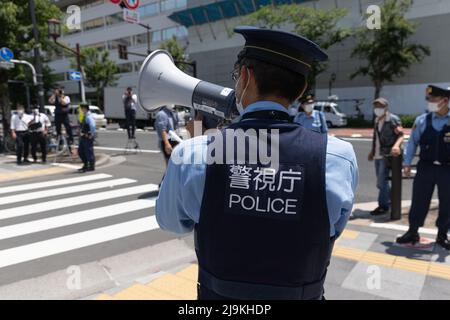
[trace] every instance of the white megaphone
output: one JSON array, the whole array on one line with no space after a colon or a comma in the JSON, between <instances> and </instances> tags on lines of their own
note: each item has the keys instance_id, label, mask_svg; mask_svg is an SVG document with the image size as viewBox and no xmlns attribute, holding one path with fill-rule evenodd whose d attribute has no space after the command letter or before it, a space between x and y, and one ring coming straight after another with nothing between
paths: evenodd
<instances>
[{"instance_id":1,"label":"white megaphone","mask_svg":"<svg viewBox=\"0 0 450 320\"><path fill-rule=\"evenodd\" d=\"M174 63L173 59L167 51L161 50L155 50L146 58L140 70L137 90L139 104L146 112L151 112L163 106L171 104L186 106L218 118L229 119L236 107L234 90L197 79L186 74L177 68Z\"/></svg>"}]
</instances>

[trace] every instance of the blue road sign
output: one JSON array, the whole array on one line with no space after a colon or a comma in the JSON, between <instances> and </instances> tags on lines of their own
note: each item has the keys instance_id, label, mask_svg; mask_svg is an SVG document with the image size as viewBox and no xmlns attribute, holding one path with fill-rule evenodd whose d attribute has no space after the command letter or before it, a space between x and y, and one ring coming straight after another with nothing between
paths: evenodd
<instances>
[{"instance_id":1,"label":"blue road sign","mask_svg":"<svg viewBox=\"0 0 450 320\"><path fill-rule=\"evenodd\" d=\"M0 49L0 59L6 61L10 62L9 61L14 58L14 54L13 53L9 48L4 47Z\"/></svg>"},{"instance_id":2,"label":"blue road sign","mask_svg":"<svg viewBox=\"0 0 450 320\"><path fill-rule=\"evenodd\" d=\"M69 80L76 81L80 81L81 79L81 73L77 71L72 71L68 72L68 74Z\"/></svg>"}]
</instances>

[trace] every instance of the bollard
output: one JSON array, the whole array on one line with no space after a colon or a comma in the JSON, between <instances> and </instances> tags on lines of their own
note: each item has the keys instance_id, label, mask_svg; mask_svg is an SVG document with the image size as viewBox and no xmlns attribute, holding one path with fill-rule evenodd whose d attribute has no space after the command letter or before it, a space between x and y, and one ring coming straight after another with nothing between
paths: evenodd
<instances>
[{"instance_id":1,"label":"bollard","mask_svg":"<svg viewBox=\"0 0 450 320\"><path fill-rule=\"evenodd\" d=\"M391 157L391 216L391 220L401 220L401 210L402 188L402 162L403 160L401 155L397 157Z\"/></svg>"}]
</instances>

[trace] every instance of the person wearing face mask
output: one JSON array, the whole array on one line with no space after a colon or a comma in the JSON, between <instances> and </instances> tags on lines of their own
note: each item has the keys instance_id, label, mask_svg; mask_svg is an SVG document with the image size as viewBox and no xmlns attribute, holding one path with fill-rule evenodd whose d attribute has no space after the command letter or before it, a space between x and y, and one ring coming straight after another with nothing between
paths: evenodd
<instances>
[{"instance_id":1,"label":"person wearing face mask","mask_svg":"<svg viewBox=\"0 0 450 320\"><path fill-rule=\"evenodd\" d=\"M28 124L31 120L30 116L25 113L23 105L18 104L17 106L16 113L13 114L11 118L11 124L10 126L12 138L15 140L16 145L16 149L17 165L29 164L31 162L28 160L29 144L29 131ZM23 156L23 161L21 160Z\"/></svg>"},{"instance_id":2,"label":"person wearing face mask","mask_svg":"<svg viewBox=\"0 0 450 320\"><path fill-rule=\"evenodd\" d=\"M295 122L311 130L321 133L327 133L328 129L325 118L324 114L320 111L314 109L314 101L313 96L309 95L302 104L303 112L301 112L294 118L294 122Z\"/></svg>"},{"instance_id":3,"label":"person wearing face mask","mask_svg":"<svg viewBox=\"0 0 450 320\"><path fill-rule=\"evenodd\" d=\"M412 202L409 214L409 230L402 236L397 239L397 243L403 244L408 243L414 244L420 241L420 237L418 231L423 225L429 209L432 196L436 185L438 186L439 211L436 223L438 230L436 243L445 249L450 250L450 242L447 237L447 233L450 227L450 117L449 109L450 88L445 89L430 84L426 90L426 99L428 103L428 113L417 117L406 149L404 163L404 172L408 177L411 172L411 165L418 146L420 146L420 152L416 175L414 179L413 188Z\"/></svg>"},{"instance_id":4,"label":"person wearing face mask","mask_svg":"<svg viewBox=\"0 0 450 320\"><path fill-rule=\"evenodd\" d=\"M231 76L235 83L236 106L241 116L225 129L216 131L216 137L200 136L181 142L172 152L156 204L156 218L162 229L177 233L186 233L195 230L195 245L199 265L198 286L198 299L323 299L323 286L334 242L343 230L350 215L358 176L356 159L351 143L309 130L292 121L288 111L289 105L304 94L307 86L307 78L314 62L327 60L327 54L314 43L303 37L283 31L246 26L234 28L235 33L243 35L247 43L239 53ZM279 154L279 164L263 164L261 159L250 160L256 142L260 148L268 148L268 143L249 139L248 143L238 144L243 147L244 164L236 151L237 146L230 137L247 130L255 133L257 137L270 134L275 147L272 154ZM225 161L208 161L208 153L212 151L212 140L221 142L219 148L231 152Z\"/></svg>"},{"instance_id":5,"label":"person wearing face mask","mask_svg":"<svg viewBox=\"0 0 450 320\"><path fill-rule=\"evenodd\" d=\"M400 118L389 111L388 101L383 98L377 98L373 103L374 113L376 117L372 142L372 149L368 156L368 161L374 161L377 180L377 187L379 191L378 200L378 207L369 213L372 215L381 215L387 213L390 208L390 184L388 179L390 171L390 160L394 157L400 157L402 152L401 148L404 138L402 126Z\"/></svg>"},{"instance_id":6,"label":"person wearing face mask","mask_svg":"<svg viewBox=\"0 0 450 320\"><path fill-rule=\"evenodd\" d=\"M34 162L37 162L37 145L39 144L41 149L42 157L42 163L44 164L46 163L47 149L47 142L46 137L48 133L48 129L51 127L51 123L48 117L44 113L40 113L38 107L34 108L31 116L31 120L29 123L30 136L31 146L31 152Z\"/></svg>"}]
</instances>

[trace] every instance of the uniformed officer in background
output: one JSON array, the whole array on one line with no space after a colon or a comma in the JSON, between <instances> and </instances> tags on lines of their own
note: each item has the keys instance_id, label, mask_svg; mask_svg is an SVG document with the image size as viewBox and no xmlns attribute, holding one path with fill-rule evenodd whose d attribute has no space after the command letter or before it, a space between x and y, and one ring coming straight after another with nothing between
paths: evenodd
<instances>
[{"instance_id":1,"label":"uniformed officer in background","mask_svg":"<svg viewBox=\"0 0 450 320\"><path fill-rule=\"evenodd\" d=\"M233 74L237 105L241 119L227 128L234 132L248 129L279 130L279 163L278 170L262 165L260 160L255 164L237 165L235 159L227 159L226 164L207 164L208 136L201 136L183 141L173 150L156 204L156 218L162 229L178 233L195 232L196 251L199 264L198 299L322 299L324 281L334 242L344 228L351 212L358 176L356 158L351 144L304 128L290 121L287 107L307 89L306 78L314 61L324 61L328 57L317 45L305 38L287 32L249 27L236 27L235 32L243 35L247 42L238 57ZM269 207L245 209L257 200L260 205L272 201ZM188 160L180 164L174 163L174 158ZM200 162L188 163L193 159L204 159ZM250 148L246 145L246 160ZM236 200L246 198L248 202Z\"/></svg>"},{"instance_id":2,"label":"uniformed officer in background","mask_svg":"<svg viewBox=\"0 0 450 320\"><path fill-rule=\"evenodd\" d=\"M29 146L29 140L30 140L28 124L31 119L29 115L24 112L24 105L18 104L16 109L16 113L13 114L11 118L11 124L10 126L12 138L15 140L16 146L16 155L17 159L16 161L17 165L29 164L31 162L28 160Z\"/></svg>"},{"instance_id":3,"label":"uniformed officer in background","mask_svg":"<svg viewBox=\"0 0 450 320\"><path fill-rule=\"evenodd\" d=\"M80 128L80 140L78 150L79 156L83 163L83 167L78 170L79 172L94 171L95 169L94 141L96 135L96 131L95 122L92 115L89 110L89 104L83 103L79 105L84 116Z\"/></svg>"},{"instance_id":4,"label":"uniformed officer in background","mask_svg":"<svg viewBox=\"0 0 450 320\"><path fill-rule=\"evenodd\" d=\"M402 236L397 239L397 243L417 243L420 239L418 229L423 226L429 209L432 196L436 185L438 186L439 211L436 223L438 230L436 243L450 251L450 242L447 237L447 233L450 227L450 117L449 108L450 90L431 85L426 88L426 99L428 103L428 113L420 116L416 119L406 151L404 163L404 169L405 175L410 176L412 161L418 146L420 146L420 159L417 166L417 173L414 180L412 202L409 214L409 230Z\"/></svg>"},{"instance_id":5,"label":"uniformed officer in background","mask_svg":"<svg viewBox=\"0 0 450 320\"><path fill-rule=\"evenodd\" d=\"M46 163L47 149L47 142L46 138L48 133L48 129L51 127L51 123L48 117L44 113L40 113L38 107L35 107L32 112L31 119L29 123L30 136L31 146L31 152L34 162L37 162L37 145L39 144L42 155L42 163Z\"/></svg>"},{"instance_id":6,"label":"uniformed officer in background","mask_svg":"<svg viewBox=\"0 0 450 320\"><path fill-rule=\"evenodd\" d=\"M301 105L303 110L303 111L298 113L296 117L294 118L294 122L299 124L308 129L321 133L328 133L328 128L324 114L320 111L314 109L314 99L312 95L308 95Z\"/></svg>"}]
</instances>

